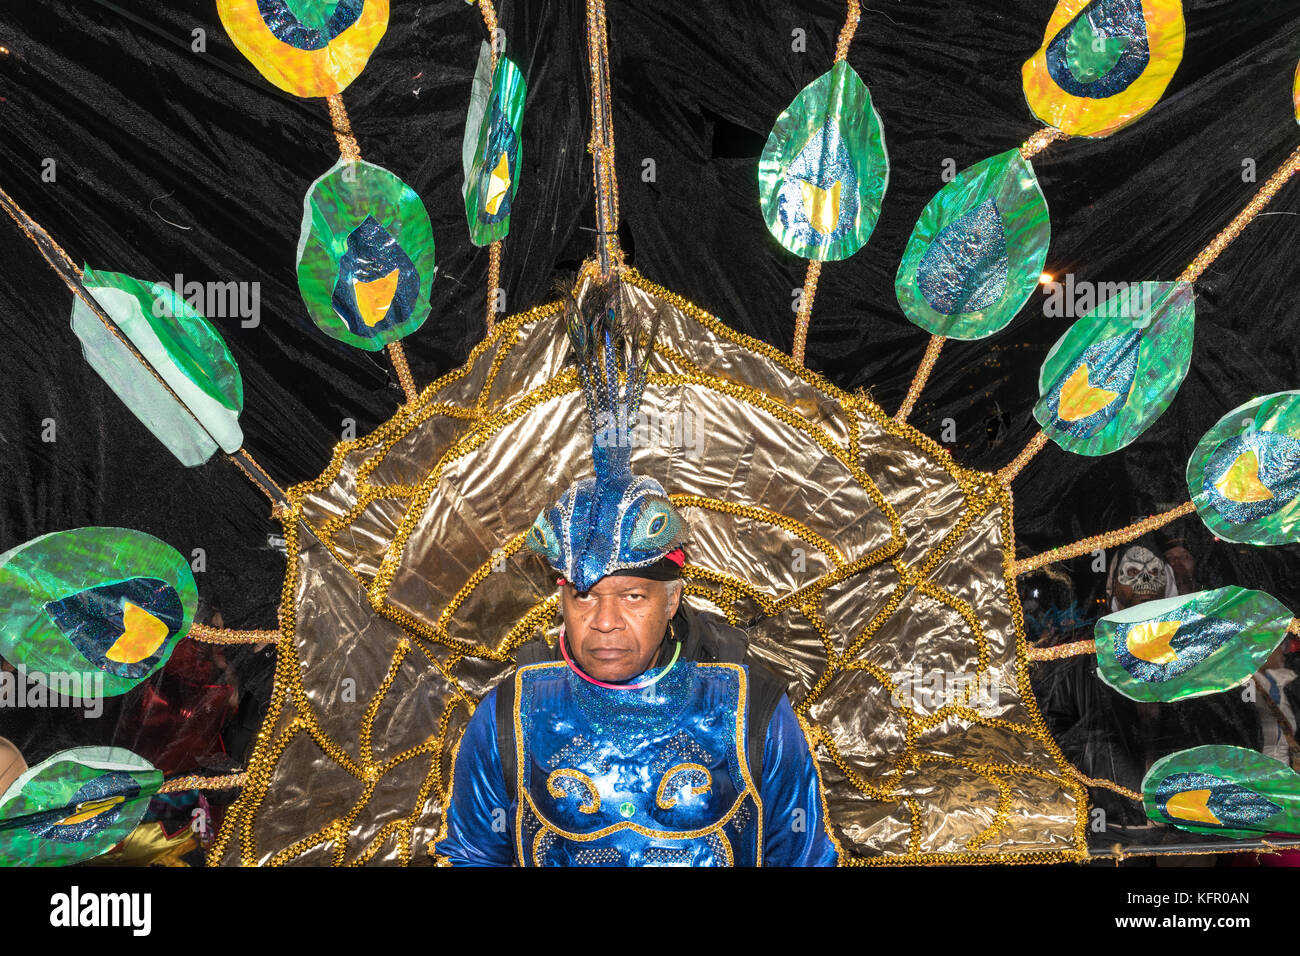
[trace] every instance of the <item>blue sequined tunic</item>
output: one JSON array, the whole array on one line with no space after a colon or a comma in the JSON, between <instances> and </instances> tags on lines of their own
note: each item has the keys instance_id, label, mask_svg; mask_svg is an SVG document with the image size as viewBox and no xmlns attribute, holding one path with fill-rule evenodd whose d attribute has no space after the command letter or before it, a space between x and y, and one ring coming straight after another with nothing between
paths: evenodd
<instances>
[{"instance_id":1,"label":"blue sequined tunic","mask_svg":"<svg viewBox=\"0 0 1300 956\"><path fill-rule=\"evenodd\" d=\"M823 808L815 767L805 738L787 699L783 695L767 729L762 780L753 779L746 753L748 673L744 665L680 661L656 683L640 690L608 689L584 681L562 661L521 666L514 676L513 733L497 734L494 691L478 706L458 751L446 836L435 849L455 865L620 866L835 865L837 854L824 829ZM506 796L497 740L515 740L515 801Z\"/></svg>"},{"instance_id":2,"label":"blue sequined tunic","mask_svg":"<svg viewBox=\"0 0 1300 956\"><path fill-rule=\"evenodd\" d=\"M744 751L746 673L740 665L680 663L655 684L640 690L613 690L590 684L560 661L522 667L516 675L517 792L526 795L516 810L516 854L527 865L733 865L736 859L755 861L761 844L758 793L750 775Z\"/></svg>"}]
</instances>

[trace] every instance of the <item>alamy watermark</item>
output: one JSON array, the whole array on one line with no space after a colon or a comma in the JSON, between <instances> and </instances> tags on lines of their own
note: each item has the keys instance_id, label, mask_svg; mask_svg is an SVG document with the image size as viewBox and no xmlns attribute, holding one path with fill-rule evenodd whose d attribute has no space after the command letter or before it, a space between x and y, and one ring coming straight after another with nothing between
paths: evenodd
<instances>
[{"instance_id":1,"label":"alamy watermark","mask_svg":"<svg viewBox=\"0 0 1300 956\"><path fill-rule=\"evenodd\" d=\"M260 283L256 281L248 282L186 281L183 275L176 274L172 284L158 283L155 287L155 298L152 311L155 317L175 318L177 299L207 318L239 318L243 328L256 328L260 323Z\"/></svg>"},{"instance_id":2,"label":"alamy watermark","mask_svg":"<svg viewBox=\"0 0 1300 956\"><path fill-rule=\"evenodd\" d=\"M923 672L918 666L896 677L896 686L890 702L896 707L903 706L932 713L947 705L962 704L978 709L996 707L999 703L999 690L991 673L987 670L977 674L951 672L940 669L930 669Z\"/></svg>"},{"instance_id":3,"label":"alamy watermark","mask_svg":"<svg viewBox=\"0 0 1300 956\"><path fill-rule=\"evenodd\" d=\"M697 417L684 411L677 414L661 414L655 409L641 409L625 432L616 427L611 413L599 412L595 428L594 443L600 447L613 447L624 445L634 448L643 447L657 447L669 449L684 449L685 458L699 457L702 451L703 443Z\"/></svg>"},{"instance_id":4,"label":"alamy watermark","mask_svg":"<svg viewBox=\"0 0 1300 956\"><path fill-rule=\"evenodd\" d=\"M103 714L104 690L104 674L100 672L89 673L75 672L22 672L5 670L0 672L0 710L15 708L82 708L87 718L97 718Z\"/></svg>"},{"instance_id":5,"label":"alamy watermark","mask_svg":"<svg viewBox=\"0 0 1300 956\"><path fill-rule=\"evenodd\" d=\"M1149 316L1154 306L1153 294L1159 287L1151 282L1106 282L1076 281L1073 273L1066 273L1062 282L1052 279L1043 283L1046 295L1043 306L1043 315L1048 318L1077 318L1090 313L1101 318L1114 318L1143 319Z\"/></svg>"}]
</instances>

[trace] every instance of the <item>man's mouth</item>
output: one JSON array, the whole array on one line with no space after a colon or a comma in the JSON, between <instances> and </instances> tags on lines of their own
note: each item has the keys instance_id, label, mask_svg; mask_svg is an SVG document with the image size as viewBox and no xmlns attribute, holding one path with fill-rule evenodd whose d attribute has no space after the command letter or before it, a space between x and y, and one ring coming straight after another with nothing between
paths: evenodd
<instances>
[{"instance_id":1,"label":"man's mouth","mask_svg":"<svg viewBox=\"0 0 1300 956\"><path fill-rule=\"evenodd\" d=\"M598 660L605 660L614 659L629 653L626 649L615 647L598 647L592 649L588 652L590 656Z\"/></svg>"}]
</instances>

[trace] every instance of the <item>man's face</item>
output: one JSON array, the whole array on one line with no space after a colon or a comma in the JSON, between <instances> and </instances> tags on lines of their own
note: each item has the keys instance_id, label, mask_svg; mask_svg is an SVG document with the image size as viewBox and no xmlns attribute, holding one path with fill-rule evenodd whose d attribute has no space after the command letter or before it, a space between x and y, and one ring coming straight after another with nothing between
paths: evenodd
<instances>
[{"instance_id":1,"label":"man's face","mask_svg":"<svg viewBox=\"0 0 1300 956\"><path fill-rule=\"evenodd\" d=\"M584 672L597 680L616 682L630 679L648 668L664 636L669 618L677 611L681 593L669 582L622 575L601 577L588 592L578 592L570 582L561 587L561 604L565 625L566 644L573 659ZM670 599L668 592L670 587L675 589Z\"/></svg>"}]
</instances>

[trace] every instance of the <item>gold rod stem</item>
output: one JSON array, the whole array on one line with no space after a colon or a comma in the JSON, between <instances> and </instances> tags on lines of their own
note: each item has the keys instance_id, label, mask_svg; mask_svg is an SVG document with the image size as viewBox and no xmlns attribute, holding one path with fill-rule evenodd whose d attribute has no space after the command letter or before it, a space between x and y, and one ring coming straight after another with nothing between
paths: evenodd
<instances>
[{"instance_id":1,"label":"gold rod stem","mask_svg":"<svg viewBox=\"0 0 1300 956\"><path fill-rule=\"evenodd\" d=\"M944 344L946 337L935 334L929 340L924 356L919 364L905 399L894 418L900 424L906 422L927 382Z\"/></svg>"},{"instance_id":2,"label":"gold rod stem","mask_svg":"<svg viewBox=\"0 0 1300 956\"><path fill-rule=\"evenodd\" d=\"M1040 430L1028 443L1024 449L1007 465L997 473L997 477L1003 484L1010 485L1023 468L1049 440L1048 434Z\"/></svg>"},{"instance_id":3,"label":"gold rod stem","mask_svg":"<svg viewBox=\"0 0 1300 956\"><path fill-rule=\"evenodd\" d=\"M1138 802L1142 802L1143 798L1141 794L1106 778L1092 778L1086 776L1076 768L1067 763L1067 767L1072 775L1089 787L1108 789Z\"/></svg>"},{"instance_id":4,"label":"gold rod stem","mask_svg":"<svg viewBox=\"0 0 1300 956\"><path fill-rule=\"evenodd\" d=\"M260 490L265 494L272 503L272 517L282 518L293 509L284 490L274 481L260 464L245 449L241 448L235 452L228 454L227 458Z\"/></svg>"},{"instance_id":5,"label":"gold rod stem","mask_svg":"<svg viewBox=\"0 0 1300 956\"><path fill-rule=\"evenodd\" d=\"M491 65L494 71L497 65L498 55L496 47L496 38L498 27L497 15L491 0L479 0L478 4L488 35Z\"/></svg>"},{"instance_id":6,"label":"gold rod stem","mask_svg":"<svg viewBox=\"0 0 1300 956\"><path fill-rule=\"evenodd\" d=\"M392 363L405 394L407 403L414 402L419 396L402 345L400 341L393 341L387 347Z\"/></svg>"},{"instance_id":7,"label":"gold rod stem","mask_svg":"<svg viewBox=\"0 0 1300 956\"><path fill-rule=\"evenodd\" d=\"M341 95L334 94L326 98L335 136L342 158L349 162L355 162L361 160L361 155L357 141L352 130L349 117Z\"/></svg>"},{"instance_id":8,"label":"gold rod stem","mask_svg":"<svg viewBox=\"0 0 1300 956\"><path fill-rule=\"evenodd\" d=\"M1053 660L1087 654L1092 654L1096 652L1096 640L1082 640L1080 641L1048 647L1040 647L1030 646L1027 651L1027 659L1032 660Z\"/></svg>"},{"instance_id":9,"label":"gold rod stem","mask_svg":"<svg viewBox=\"0 0 1300 956\"><path fill-rule=\"evenodd\" d=\"M237 788L245 786L247 782L247 772L241 772L222 776L191 775L170 779L160 786L157 792L162 793L170 793L194 790L217 790Z\"/></svg>"},{"instance_id":10,"label":"gold rod stem","mask_svg":"<svg viewBox=\"0 0 1300 956\"><path fill-rule=\"evenodd\" d=\"M800 306L797 313L792 350L792 356L799 365L805 365L806 341L810 318L822 264L820 260L812 259L808 263Z\"/></svg>"},{"instance_id":11,"label":"gold rod stem","mask_svg":"<svg viewBox=\"0 0 1300 956\"><path fill-rule=\"evenodd\" d=\"M252 644L278 642L280 635L280 630L239 630L214 627L193 622L188 633L189 638L212 644Z\"/></svg>"},{"instance_id":12,"label":"gold rod stem","mask_svg":"<svg viewBox=\"0 0 1300 956\"><path fill-rule=\"evenodd\" d=\"M494 326L497 296L500 283L500 273L503 243L500 239L491 243L489 247L489 259L487 289L486 329L488 334L492 333Z\"/></svg>"},{"instance_id":13,"label":"gold rod stem","mask_svg":"<svg viewBox=\"0 0 1300 956\"><path fill-rule=\"evenodd\" d=\"M490 335L494 328L497 292L500 280L500 272L503 243L499 240L490 244L487 289L486 333ZM479 0L479 7L487 32L492 67L495 71L498 60L496 41L499 21L491 0Z\"/></svg>"},{"instance_id":14,"label":"gold rod stem","mask_svg":"<svg viewBox=\"0 0 1300 956\"><path fill-rule=\"evenodd\" d=\"M844 61L847 57L848 50L856 31L861 15L860 0L848 0L846 19L838 37L835 56L835 62Z\"/></svg>"},{"instance_id":15,"label":"gold rod stem","mask_svg":"<svg viewBox=\"0 0 1300 956\"><path fill-rule=\"evenodd\" d=\"M587 27L592 98L592 138L589 148L593 155L593 174L597 207L597 243L602 276L608 276L612 268L622 268L622 260L617 238L618 212L617 185L614 162L614 146L607 29L604 0L587 0Z\"/></svg>"},{"instance_id":16,"label":"gold rod stem","mask_svg":"<svg viewBox=\"0 0 1300 956\"><path fill-rule=\"evenodd\" d=\"M1264 208L1288 180L1300 167L1300 145L1273 174L1242 211L1200 252L1179 277L1179 281L1194 283L1208 267Z\"/></svg>"},{"instance_id":17,"label":"gold rod stem","mask_svg":"<svg viewBox=\"0 0 1300 956\"><path fill-rule=\"evenodd\" d=\"M1024 143L1020 146L1019 151L1022 158L1028 160L1042 151L1051 143L1069 138L1067 134L1056 128L1048 126L1037 131Z\"/></svg>"}]
</instances>

